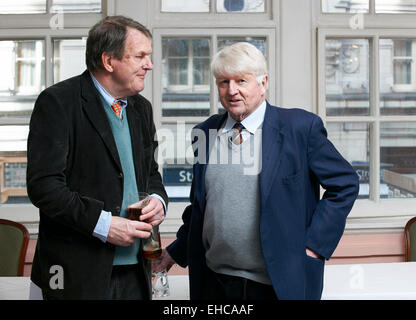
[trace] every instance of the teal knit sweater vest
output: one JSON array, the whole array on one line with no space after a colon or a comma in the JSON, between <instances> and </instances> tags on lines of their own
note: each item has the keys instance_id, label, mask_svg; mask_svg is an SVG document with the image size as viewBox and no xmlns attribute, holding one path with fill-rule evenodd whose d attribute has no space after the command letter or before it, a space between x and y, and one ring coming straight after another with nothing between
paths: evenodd
<instances>
[{"instance_id":1,"label":"teal knit sweater vest","mask_svg":"<svg viewBox=\"0 0 416 320\"><path fill-rule=\"evenodd\" d=\"M123 191L123 200L120 215L122 217L127 217L126 206L132 203L138 201L138 199L134 199L134 195L137 195L137 187L132 148L130 133L126 109L123 112L123 118L121 121L115 114L110 105L101 98L105 110L108 117L115 141L122 167L124 180ZM113 265L125 265L138 263L137 255L140 247L140 239L137 239L135 243L127 247L116 246L115 254L113 262ZM108 186L110 194L112 186Z\"/></svg>"}]
</instances>

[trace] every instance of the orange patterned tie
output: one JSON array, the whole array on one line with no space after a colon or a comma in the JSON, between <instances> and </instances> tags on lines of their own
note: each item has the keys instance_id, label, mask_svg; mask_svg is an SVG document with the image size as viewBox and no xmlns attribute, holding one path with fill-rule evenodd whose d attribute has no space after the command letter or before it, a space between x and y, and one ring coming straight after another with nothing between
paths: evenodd
<instances>
[{"instance_id":1,"label":"orange patterned tie","mask_svg":"<svg viewBox=\"0 0 416 320\"><path fill-rule=\"evenodd\" d=\"M236 134L233 135L233 137L232 141L237 145L241 144L243 141L243 139L241 133L244 128L244 127L240 122L236 122L233 127L234 130L236 130Z\"/></svg>"},{"instance_id":2,"label":"orange patterned tie","mask_svg":"<svg viewBox=\"0 0 416 320\"><path fill-rule=\"evenodd\" d=\"M113 110L119 119L121 120L121 109L122 111L121 105L121 101L117 101L117 102L112 104L111 106Z\"/></svg>"}]
</instances>

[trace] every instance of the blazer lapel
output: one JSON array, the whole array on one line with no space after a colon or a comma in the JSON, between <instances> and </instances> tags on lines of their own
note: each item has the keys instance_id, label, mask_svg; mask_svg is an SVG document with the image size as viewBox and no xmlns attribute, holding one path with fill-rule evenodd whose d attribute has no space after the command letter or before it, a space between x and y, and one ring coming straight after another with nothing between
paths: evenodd
<instances>
[{"instance_id":1,"label":"blazer lapel","mask_svg":"<svg viewBox=\"0 0 416 320\"><path fill-rule=\"evenodd\" d=\"M263 204L269 195L272 184L281 162L281 151L284 140L284 136L278 113L278 109L267 103L266 111L262 131L262 169L259 176L261 203Z\"/></svg>"},{"instance_id":2,"label":"blazer lapel","mask_svg":"<svg viewBox=\"0 0 416 320\"><path fill-rule=\"evenodd\" d=\"M88 72L89 71L85 71L82 76L81 81L81 94L84 101L83 108L92 124L95 128L101 137L104 143L108 149L115 163L118 167L121 172L122 168L116 145L112 131L106 114L100 99L99 94L96 89Z\"/></svg>"}]
</instances>

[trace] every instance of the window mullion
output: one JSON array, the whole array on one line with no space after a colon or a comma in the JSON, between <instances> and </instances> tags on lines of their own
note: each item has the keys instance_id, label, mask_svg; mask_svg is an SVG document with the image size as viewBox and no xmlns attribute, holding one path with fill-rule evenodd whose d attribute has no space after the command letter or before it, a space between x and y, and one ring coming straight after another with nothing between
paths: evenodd
<instances>
[{"instance_id":1,"label":"window mullion","mask_svg":"<svg viewBox=\"0 0 416 320\"><path fill-rule=\"evenodd\" d=\"M374 117L378 118L380 114L379 103L379 96L380 98L379 89L380 85L379 84L380 77L379 76L379 59L380 61L379 54L379 35L375 35L371 38L370 61L370 91L370 107L371 113Z\"/></svg>"},{"instance_id":2,"label":"window mullion","mask_svg":"<svg viewBox=\"0 0 416 320\"><path fill-rule=\"evenodd\" d=\"M53 39L48 34L45 38L45 84L47 88L53 84L53 45L52 43Z\"/></svg>"},{"instance_id":3,"label":"window mullion","mask_svg":"<svg viewBox=\"0 0 416 320\"><path fill-rule=\"evenodd\" d=\"M380 122L381 121L377 120L370 125L370 199L376 202L380 202Z\"/></svg>"},{"instance_id":4,"label":"window mullion","mask_svg":"<svg viewBox=\"0 0 416 320\"><path fill-rule=\"evenodd\" d=\"M210 13L213 14L217 14L216 9L217 6L216 3L218 0L210 0Z\"/></svg>"},{"instance_id":5,"label":"window mullion","mask_svg":"<svg viewBox=\"0 0 416 320\"><path fill-rule=\"evenodd\" d=\"M212 75L210 78L210 99L211 111L210 109L211 114L217 114L218 112L218 94L216 86L215 79ZM213 57L218 50L217 45L218 39L217 34L213 34L211 38L211 57Z\"/></svg>"},{"instance_id":6,"label":"window mullion","mask_svg":"<svg viewBox=\"0 0 416 320\"><path fill-rule=\"evenodd\" d=\"M370 0L369 5L369 13L370 15L374 15L375 13L375 0Z\"/></svg>"},{"instance_id":7,"label":"window mullion","mask_svg":"<svg viewBox=\"0 0 416 320\"><path fill-rule=\"evenodd\" d=\"M193 51L194 53L193 46L193 39L191 38L189 39L188 52L188 61L187 65L188 69L187 71L188 76L187 87L189 88L190 92L194 92L194 77L193 72L194 58Z\"/></svg>"},{"instance_id":8,"label":"window mullion","mask_svg":"<svg viewBox=\"0 0 416 320\"><path fill-rule=\"evenodd\" d=\"M375 121L372 122L370 126L370 145L369 149L370 153L370 199L378 203L380 199L380 127L379 117L380 113L379 104L380 98L379 87L379 71L380 73L379 64L380 59L379 54L379 38L377 34L371 38L370 63L370 109Z\"/></svg>"},{"instance_id":9,"label":"window mullion","mask_svg":"<svg viewBox=\"0 0 416 320\"><path fill-rule=\"evenodd\" d=\"M50 10L53 4L53 0L46 0L46 13L50 13Z\"/></svg>"}]
</instances>

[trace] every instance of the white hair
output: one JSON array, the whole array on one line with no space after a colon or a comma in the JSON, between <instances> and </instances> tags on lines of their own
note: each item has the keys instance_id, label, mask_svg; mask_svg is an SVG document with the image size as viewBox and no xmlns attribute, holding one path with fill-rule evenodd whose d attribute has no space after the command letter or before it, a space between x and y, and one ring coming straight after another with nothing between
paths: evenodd
<instances>
[{"instance_id":1,"label":"white hair","mask_svg":"<svg viewBox=\"0 0 416 320\"><path fill-rule=\"evenodd\" d=\"M268 74L266 60L262 52L253 45L247 42L239 42L223 48L214 56L211 65L211 71L216 79L226 76L234 76L246 73L253 74L256 78L257 82L261 83L266 75Z\"/></svg>"}]
</instances>

